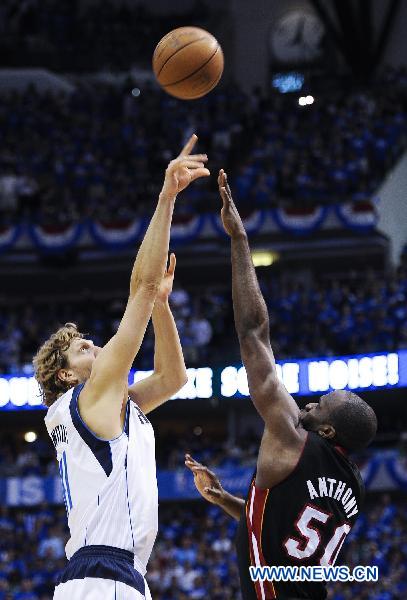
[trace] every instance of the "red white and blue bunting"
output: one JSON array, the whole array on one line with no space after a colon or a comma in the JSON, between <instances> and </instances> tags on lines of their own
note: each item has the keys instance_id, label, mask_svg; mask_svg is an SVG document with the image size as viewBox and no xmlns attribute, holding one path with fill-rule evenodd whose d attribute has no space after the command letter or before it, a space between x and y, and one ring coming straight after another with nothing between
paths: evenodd
<instances>
[{"instance_id":1,"label":"red white and blue bunting","mask_svg":"<svg viewBox=\"0 0 407 600\"><path fill-rule=\"evenodd\" d=\"M326 218L329 210L329 206L318 206L301 209L278 208L272 210L272 216L276 224L280 230L298 235L309 234L319 229Z\"/></svg>"},{"instance_id":2,"label":"red white and blue bunting","mask_svg":"<svg viewBox=\"0 0 407 600\"><path fill-rule=\"evenodd\" d=\"M46 226L38 224L28 224L28 233L35 247L45 253L56 253L68 250L77 245L82 235L84 228L82 223L77 224Z\"/></svg>"},{"instance_id":3,"label":"red white and blue bunting","mask_svg":"<svg viewBox=\"0 0 407 600\"><path fill-rule=\"evenodd\" d=\"M199 237L206 222L206 215L192 215L178 216L174 215L174 219L171 228L171 244L175 246L191 242Z\"/></svg>"},{"instance_id":4,"label":"red white and blue bunting","mask_svg":"<svg viewBox=\"0 0 407 600\"><path fill-rule=\"evenodd\" d=\"M148 226L149 221L148 217L138 217L129 221L103 222L90 220L74 224L47 226L29 223L5 226L0 231L0 253L7 251L18 243L26 246L26 239L43 253L54 253L63 252L80 245L95 245L113 251L132 247L141 240ZM254 210L248 214L241 214L248 236L278 231L289 235L303 236L309 235L324 228L345 228L360 232L367 232L375 229L378 223L379 217L373 201L359 201L341 205L321 206L291 209L285 208ZM204 215L182 215L175 213L171 231L171 243L175 246L191 243L200 237L210 238L226 236L219 213Z\"/></svg>"},{"instance_id":5,"label":"red white and blue bunting","mask_svg":"<svg viewBox=\"0 0 407 600\"><path fill-rule=\"evenodd\" d=\"M374 205L370 200L354 202L335 205L336 214L342 225L349 229L357 231L370 231L374 229L378 223L379 217Z\"/></svg>"},{"instance_id":6,"label":"red white and blue bunting","mask_svg":"<svg viewBox=\"0 0 407 600\"><path fill-rule=\"evenodd\" d=\"M14 225L10 225L0 228L0 253L7 251L10 248L16 243L22 232L23 228L21 224Z\"/></svg>"},{"instance_id":7,"label":"red white and blue bunting","mask_svg":"<svg viewBox=\"0 0 407 600\"><path fill-rule=\"evenodd\" d=\"M94 241L99 245L110 250L118 250L133 246L136 242L140 240L144 233L148 225L148 219L144 217L135 219L130 221L113 223L104 223L97 221L89 221L89 231Z\"/></svg>"}]
</instances>

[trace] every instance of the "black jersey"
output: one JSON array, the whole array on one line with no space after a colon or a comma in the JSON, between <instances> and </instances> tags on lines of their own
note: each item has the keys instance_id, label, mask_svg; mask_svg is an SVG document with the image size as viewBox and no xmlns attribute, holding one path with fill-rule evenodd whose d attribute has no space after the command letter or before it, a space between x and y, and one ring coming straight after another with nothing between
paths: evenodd
<instances>
[{"instance_id":1,"label":"black jersey","mask_svg":"<svg viewBox=\"0 0 407 600\"><path fill-rule=\"evenodd\" d=\"M269 490L256 487L254 475L247 497L244 514L240 520L236 541L242 595L244 600L301 599L322 600L326 598L326 584L322 582L252 582L248 566L324 566L333 565L346 536L351 529L359 513L364 497L364 485L358 469L346 456L342 449L334 446L316 433L308 432L302 453L296 466L287 478Z\"/></svg>"}]
</instances>

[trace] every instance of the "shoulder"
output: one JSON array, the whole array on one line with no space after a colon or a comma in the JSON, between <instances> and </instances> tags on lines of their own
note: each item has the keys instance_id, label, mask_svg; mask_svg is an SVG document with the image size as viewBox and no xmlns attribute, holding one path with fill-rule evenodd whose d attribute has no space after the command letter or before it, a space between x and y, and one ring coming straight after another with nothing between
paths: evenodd
<instances>
[{"instance_id":1,"label":"shoulder","mask_svg":"<svg viewBox=\"0 0 407 600\"><path fill-rule=\"evenodd\" d=\"M295 435L288 441L283 441L281 437L277 438L266 427L263 436L259 453L257 464L256 486L263 488L271 488L284 481L295 472L304 459L305 451L308 445L309 432L302 428L298 428Z\"/></svg>"},{"instance_id":2,"label":"shoulder","mask_svg":"<svg viewBox=\"0 0 407 600\"><path fill-rule=\"evenodd\" d=\"M83 386L83 384L76 386L71 388L61 395L47 410L46 414L44 418L45 423L48 429L50 425L54 425L59 421L63 420L65 414L71 411L74 398L78 396L80 390Z\"/></svg>"}]
</instances>

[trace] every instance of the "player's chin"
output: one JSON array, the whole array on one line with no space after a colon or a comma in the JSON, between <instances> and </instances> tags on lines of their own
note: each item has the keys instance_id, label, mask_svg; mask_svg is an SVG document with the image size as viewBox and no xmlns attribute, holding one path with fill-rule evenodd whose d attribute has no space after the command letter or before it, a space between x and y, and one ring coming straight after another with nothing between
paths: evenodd
<instances>
[{"instance_id":1,"label":"player's chin","mask_svg":"<svg viewBox=\"0 0 407 600\"><path fill-rule=\"evenodd\" d=\"M299 420L304 429L308 430L312 430L312 419L309 414L306 410L302 409L300 412Z\"/></svg>"}]
</instances>

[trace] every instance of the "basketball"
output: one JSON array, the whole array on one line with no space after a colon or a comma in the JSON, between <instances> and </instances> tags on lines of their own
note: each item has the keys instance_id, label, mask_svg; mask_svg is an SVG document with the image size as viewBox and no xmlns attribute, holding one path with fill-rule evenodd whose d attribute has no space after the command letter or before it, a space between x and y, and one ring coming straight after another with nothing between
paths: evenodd
<instances>
[{"instance_id":1,"label":"basketball","mask_svg":"<svg viewBox=\"0 0 407 600\"><path fill-rule=\"evenodd\" d=\"M165 91L176 98L187 100L200 98L210 92L218 83L223 73L224 63L223 51L215 37L205 30L197 27L188 26L175 29L166 34L156 46L153 56L153 71L158 82Z\"/></svg>"}]
</instances>

